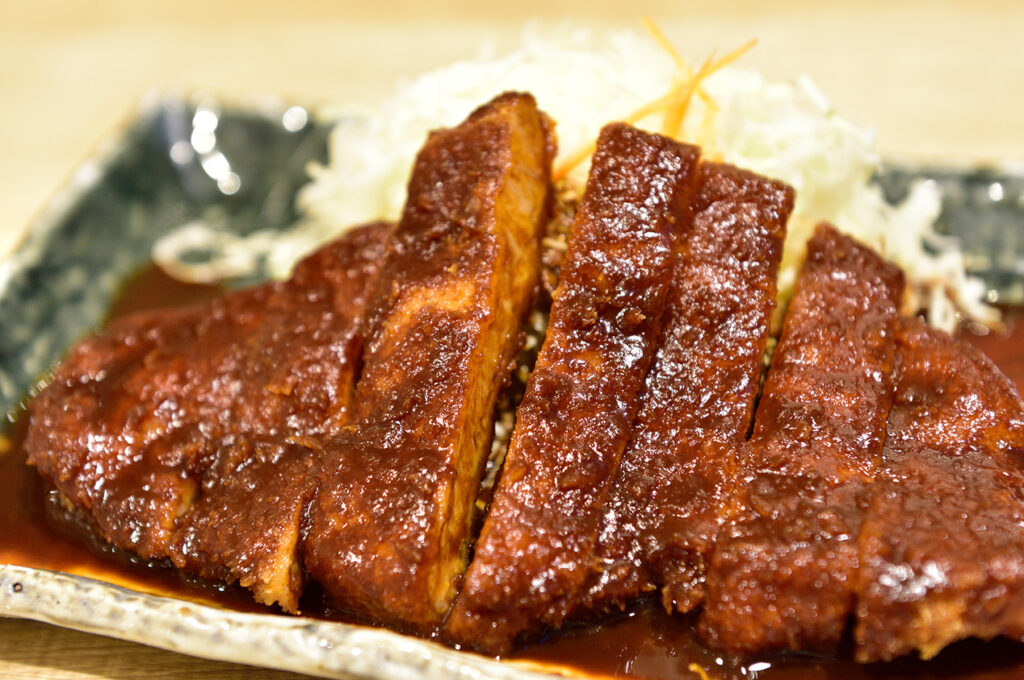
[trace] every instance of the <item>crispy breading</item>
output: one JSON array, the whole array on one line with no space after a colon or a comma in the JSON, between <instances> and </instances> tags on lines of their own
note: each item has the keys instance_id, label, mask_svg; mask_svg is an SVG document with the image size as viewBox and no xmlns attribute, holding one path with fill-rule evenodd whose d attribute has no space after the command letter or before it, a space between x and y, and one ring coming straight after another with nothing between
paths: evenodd
<instances>
[{"instance_id":1,"label":"crispy breading","mask_svg":"<svg viewBox=\"0 0 1024 680\"><path fill-rule=\"evenodd\" d=\"M927 659L951 642L966 637L990 638L1000 634L1024 640L1024 408L1013 384L978 350L916 320L906 320L897 331L897 391L888 419L881 476L874 488L859 539L860 572L857 587L855 655L860 662L888 660L916 650Z\"/></svg>"},{"instance_id":2,"label":"crispy breading","mask_svg":"<svg viewBox=\"0 0 1024 680\"><path fill-rule=\"evenodd\" d=\"M517 420L503 471L462 590L444 629L451 640L491 653L505 652L521 636L545 626L559 626L586 581L603 505L611 488L638 404L643 381L655 349L674 262L677 235L689 229L691 201L699 149L617 123L601 130L590 176L570 232L567 253L554 294L547 334L517 413Z\"/></svg>"},{"instance_id":3,"label":"crispy breading","mask_svg":"<svg viewBox=\"0 0 1024 680\"><path fill-rule=\"evenodd\" d=\"M331 443L311 512L304 563L334 604L364 618L424 633L433 630L447 613L465 566L472 512L493 429L493 413L498 392L509 376L510 365L520 345L522 326L539 282L539 242L550 211L550 162L554 150L549 125L530 95L507 93L476 111L459 127L433 133L417 157L401 222L392 236L367 313L368 334L363 371L356 389L353 426Z\"/></svg>"},{"instance_id":4,"label":"crispy breading","mask_svg":"<svg viewBox=\"0 0 1024 680\"><path fill-rule=\"evenodd\" d=\"M793 205L794 190L782 184L724 164L702 164L695 198L693 229L681 242L667 304L666 324L644 391L639 412L604 516L597 553L600 569L580 609L618 609L643 592L660 587L665 608L686 612L702 602L705 569L718 531L729 510L737 455L750 430L776 296L776 279L788 217Z\"/></svg>"},{"instance_id":5,"label":"crispy breading","mask_svg":"<svg viewBox=\"0 0 1024 680\"><path fill-rule=\"evenodd\" d=\"M290 280L235 292L186 308L139 313L117 320L101 333L78 344L29 408L28 457L69 502L85 514L109 543L148 558L171 560L208 576L240 581L253 590L258 600L295 611L302 581L296 554L301 509L312 488L312 478L306 475L315 461L317 443L339 432L347 417L360 344L357 325L390 225L373 225L356 230L301 262Z\"/></svg>"},{"instance_id":6,"label":"crispy breading","mask_svg":"<svg viewBox=\"0 0 1024 680\"><path fill-rule=\"evenodd\" d=\"M833 650L840 640L852 610L858 562L856 544L866 493L877 472L893 390L894 335L904 287L902 272L867 247L823 224L808 243L808 251L757 409L754 430L740 461L744 484L735 490L745 509L720 532L708 574L707 596L700 626L713 645L749 654L780 650Z\"/></svg>"}]
</instances>

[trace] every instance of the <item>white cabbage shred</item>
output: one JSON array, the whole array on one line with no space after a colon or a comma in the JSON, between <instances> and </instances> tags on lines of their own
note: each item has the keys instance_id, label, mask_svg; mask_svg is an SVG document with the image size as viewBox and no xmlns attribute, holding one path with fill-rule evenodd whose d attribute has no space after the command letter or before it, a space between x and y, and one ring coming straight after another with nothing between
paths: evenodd
<instances>
[{"instance_id":1,"label":"white cabbage shred","mask_svg":"<svg viewBox=\"0 0 1024 680\"><path fill-rule=\"evenodd\" d=\"M259 234L253 239L226 238L214 228L203 242L203 225L193 223L157 248L157 260L181 277L196 279L238 274L246 262L265 260L272 275L285 277L298 257L356 224L399 217L414 156L430 130L456 124L476 107L504 90L528 90L556 122L559 150L555 168L590 146L604 123L625 118L653 132L666 132L664 108L639 118L632 114L658 100L696 70L678 62L656 39L643 33L627 32L600 35L565 26L544 31L532 26L520 47L502 58L482 57L440 68L399 86L392 97L354 113L350 108L320 112L338 121L330 140L328 165L311 167L312 182L301 191L298 203L306 218L280 235ZM780 270L780 297L790 295L807 241L816 223L825 220L878 250L905 270L910 288L909 309L926 309L930 323L951 330L961 314L986 324L998 321L998 313L983 303L984 285L965 274L963 258L956 242L938 237L933 230L942 199L934 182L918 183L900 205L889 205L871 177L879 162L873 134L837 115L826 97L805 76L790 82L770 82L755 71L726 64L701 81L675 136L703 147L705 155L790 183L797 192ZM178 256L187 246L211 249L222 266L187 266ZM588 164L575 164L565 181L582 188ZM227 246L245 253L215 255Z\"/></svg>"}]
</instances>

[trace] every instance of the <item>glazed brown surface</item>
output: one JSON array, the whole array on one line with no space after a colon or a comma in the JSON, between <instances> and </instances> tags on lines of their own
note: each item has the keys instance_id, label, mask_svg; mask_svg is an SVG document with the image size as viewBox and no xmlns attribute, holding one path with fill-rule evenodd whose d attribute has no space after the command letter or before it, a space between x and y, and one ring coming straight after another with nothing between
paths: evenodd
<instances>
[{"instance_id":1,"label":"glazed brown surface","mask_svg":"<svg viewBox=\"0 0 1024 680\"><path fill-rule=\"evenodd\" d=\"M665 328L647 380L639 411L602 522L597 555L604 567L585 599L583 610L619 608L642 592L661 586L664 607L686 612L702 602L705 564L724 516L735 470L736 452L747 437L758 391L770 320L776 297L776 278L786 226L795 196L791 188L730 166L706 163L700 167L693 230L681 241L667 305Z\"/></svg>"},{"instance_id":2,"label":"glazed brown surface","mask_svg":"<svg viewBox=\"0 0 1024 680\"><path fill-rule=\"evenodd\" d=\"M511 363L521 344L521 328L539 282L539 241L549 213L552 146L547 122L529 95L505 94L479 110L458 128L433 133L417 157L401 222L393 234L367 314L368 337L352 427L329 445L306 544L306 567L336 605L373 621L425 633L434 630L448 610L464 568L473 507L493 430L493 413L498 390L507 381Z\"/></svg>"},{"instance_id":3,"label":"glazed brown surface","mask_svg":"<svg viewBox=\"0 0 1024 680\"><path fill-rule=\"evenodd\" d=\"M837 647L852 609L857 565L856 537L860 527L864 494L876 475L892 396L893 336L903 294L903 273L874 252L828 226L819 226L811 241L757 410L753 434L741 457L743 484L737 491L743 510L719 535L709 571L707 597L700 625L714 646L749 655L788 649L830 651Z\"/></svg>"},{"instance_id":4,"label":"glazed brown surface","mask_svg":"<svg viewBox=\"0 0 1024 680\"><path fill-rule=\"evenodd\" d=\"M929 658L952 641L970 636L989 638L999 634L1024 639L1024 407L1011 382L980 352L914 319L901 325L898 335L898 382L894 405L888 419L881 478L872 491L871 502L859 540L861 566L857 596L856 655L860 661L888 660L915 650Z\"/></svg>"},{"instance_id":5,"label":"glazed brown surface","mask_svg":"<svg viewBox=\"0 0 1024 680\"><path fill-rule=\"evenodd\" d=\"M553 297L548 331L517 414L517 421L503 471L462 589L446 625L446 635L455 642L493 653L507 651L520 636L547 626L560 626L588 576L601 511L615 476L639 402L639 393L658 340L665 301L670 286L677 238L688 232L698 150L620 123L603 128L592 163L590 176L569 235L568 250Z\"/></svg>"},{"instance_id":6,"label":"glazed brown surface","mask_svg":"<svg viewBox=\"0 0 1024 680\"><path fill-rule=\"evenodd\" d=\"M359 344L355 320L362 311L368 285L376 272L388 226L375 224L356 231L300 262L290 280L228 294L189 307L128 315L73 348L46 388L30 403L26 450L30 460L59 491L68 509L83 516L112 545L150 559L170 558L175 564L212 578L236 581L253 590L258 601L296 611L302 584L296 553L301 507L311 492L316 443L338 431L346 419ZM247 490L248 502L236 502Z\"/></svg>"},{"instance_id":7,"label":"glazed brown surface","mask_svg":"<svg viewBox=\"0 0 1024 680\"><path fill-rule=\"evenodd\" d=\"M862 680L883 678L890 680L1016 680L1024 675L1024 645L999 639L988 643L969 641L953 644L928 663L907 657L883 664L853 663L846 649L835 656L779 655L741 660L706 649L696 635L692 617L667 615L660 606L652 602L632 607L628 613L585 626L569 628L514 654L514 658L559 665L601 676L656 679L699 678L690 663L707 670L712 680L749 680L755 672L761 680ZM68 523L61 513L52 513L45 484L33 468L25 465L22 437L26 423L23 416L8 430L0 451L0 521L0 562L86 574L139 590L162 593L246 611L271 611L256 604L244 589L196 581L180 570L142 561L110 549ZM1018 313L1006 309L1011 331L984 335L962 334L962 340L984 351L1020 390L1024 388L1024 323L1015 323ZM132 280L114 307L124 313L150 308L154 298L150 286L158 287L162 304L180 304L208 298L212 292L205 287L181 286L152 271ZM314 592L302 601L303 613L318 615Z\"/></svg>"}]
</instances>

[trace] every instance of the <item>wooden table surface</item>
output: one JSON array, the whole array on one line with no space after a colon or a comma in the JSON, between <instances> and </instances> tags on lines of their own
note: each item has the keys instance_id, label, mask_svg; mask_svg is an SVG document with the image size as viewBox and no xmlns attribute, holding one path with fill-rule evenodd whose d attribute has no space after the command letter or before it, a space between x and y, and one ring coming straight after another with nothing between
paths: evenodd
<instances>
[{"instance_id":1,"label":"wooden table surface","mask_svg":"<svg viewBox=\"0 0 1024 680\"><path fill-rule=\"evenodd\" d=\"M234 97L272 92L304 102L365 101L388 94L397 78L474 54L483 38L512 45L525 20L569 18L584 25L641 27L640 16L652 16L687 57L699 62L714 48L732 48L756 36L760 44L743 62L779 79L809 74L846 117L876 128L882 151L891 156L991 161L1024 159L1024 2L895 2L868 0L850 4L811 2L623 2L584 0L558 5L542 0L520 0L506 5L471 1L367 3L297 0L287 2L190 0L163 3L123 0L0 2L0 255L11 250L28 228L33 216L91 148L133 113L139 100L153 90L207 91ZM298 676L204 661L30 622L0 619L0 678L242 678L264 680Z\"/></svg>"}]
</instances>

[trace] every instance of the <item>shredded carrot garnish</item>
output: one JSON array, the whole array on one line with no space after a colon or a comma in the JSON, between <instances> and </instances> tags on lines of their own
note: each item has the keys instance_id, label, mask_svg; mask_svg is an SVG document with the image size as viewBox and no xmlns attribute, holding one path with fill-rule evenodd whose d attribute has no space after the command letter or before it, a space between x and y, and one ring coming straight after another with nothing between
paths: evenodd
<instances>
[{"instance_id":1,"label":"shredded carrot garnish","mask_svg":"<svg viewBox=\"0 0 1024 680\"><path fill-rule=\"evenodd\" d=\"M738 48L727 54L721 59L713 65L710 72L712 73L734 62L748 52L757 45L758 40L754 38Z\"/></svg>"},{"instance_id":2,"label":"shredded carrot garnish","mask_svg":"<svg viewBox=\"0 0 1024 680\"><path fill-rule=\"evenodd\" d=\"M718 108L712 97L703 90L702 83L712 74L737 60L757 44L756 38L728 53L716 61L714 52L707 58L695 74L665 35L651 19L644 17L645 24L652 37L671 58L680 73L663 96L642 106L623 118L624 122L634 124L646 117L659 112L663 113L662 134L678 139L695 93L707 107L707 113L701 123L699 135L705 140L711 139L713 121ZM552 173L553 180L560 181L566 178L573 170L592 156L596 148L596 141L587 144L566 156Z\"/></svg>"},{"instance_id":3,"label":"shredded carrot garnish","mask_svg":"<svg viewBox=\"0 0 1024 680\"><path fill-rule=\"evenodd\" d=\"M663 96L633 111L622 119L626 123L634 123L665 108L675 96L676 90L680 84L677 84Z\"/></svg>"},{"instance_id":4,"label":"shredded carrot garnish","mask_svg":"<svg viewBox=\"0 0 1024 680\"><path fill-rule=\"evenodd\" d=\"M690 78L679 92L672 105L666 112L663 127L663 134L675 138L679 136L683 121L694 93L701 81L713 72L712 71L714 52L702 65L694 77Z\"/></svg>"},{"instance_id":5,"label":"shredded carrot garnish","mask_svg":"<svg viewBox=\"0 0 1024 680\"><path fill-rule=\"evenodd\" d=\"M708 57L697 73L691 78L675 103L674 107L666 113L663 133L671 137L678 138L691 100L695 92L699 90L701 83L709 76L738 59L756 45L757 41L754 39L726 55L718 61L714 61L714 53ZM704 92L702 98L706 103L712 99Z\"/></svg>"}]
</instances>

